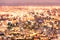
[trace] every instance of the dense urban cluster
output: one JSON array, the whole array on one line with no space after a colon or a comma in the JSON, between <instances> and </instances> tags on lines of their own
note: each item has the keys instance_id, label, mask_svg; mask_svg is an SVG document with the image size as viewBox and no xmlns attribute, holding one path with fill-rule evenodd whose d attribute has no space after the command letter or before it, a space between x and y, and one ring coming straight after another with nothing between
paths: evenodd
<instances>
[{"instance_id":1,"label":"dense urban cluster","mask_svg":"<svg viewBox=\"0 0 60 40\"><path fill-rule=\"evenodd\" d=\"M6 14L1 14L0 16L0 31L1 30L0 33L0 40L60 40L60 9L58 8L59 9L54 8L50 9L46 8L47 9L42 8L44 9L41 9L37 10L39 9L35 10L29 11L25 14L21 15L23 16L18 16L17 14L17 16ZM3 29L1 29L1 28L5 28ZM22 14L21 12L20 15ZM25 13L25 12L24 11L24 13Z\"/></svg>"}]
</instances>

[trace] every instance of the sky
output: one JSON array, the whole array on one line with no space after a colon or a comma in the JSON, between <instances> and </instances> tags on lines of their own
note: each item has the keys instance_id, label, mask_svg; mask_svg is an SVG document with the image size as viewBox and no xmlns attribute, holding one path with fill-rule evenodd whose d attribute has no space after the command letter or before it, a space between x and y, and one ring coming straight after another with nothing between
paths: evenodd
<instances>
[{"instance_id":1,"label":"sky","mask_svg":"<svg viewBox=\"0 0 60 40\"><path fill-rule=\"evenodd\" d=\"M60 0L0 0L0 5L60 5Z\"/></svg>"}]
</instances>

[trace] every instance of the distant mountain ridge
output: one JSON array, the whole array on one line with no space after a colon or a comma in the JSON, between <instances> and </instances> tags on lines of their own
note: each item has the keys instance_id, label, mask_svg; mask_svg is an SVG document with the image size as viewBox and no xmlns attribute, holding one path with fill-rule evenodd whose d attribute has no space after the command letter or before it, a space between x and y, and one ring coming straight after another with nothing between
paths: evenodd
<instances>
[{"instance_id":1,"label":"distant mountain ridge","mask_svg":"<svg viewBox=\"0 0 60 40\"><path fill-rule=\"evenodd\" d=\"M54 5L58 5L59 7L60 3L60 0L0 0L0 7L1 5L14 6L19 6L17 5L22 6L28 5L29 7L29 5L34 6L38 6L43 5L41 6L45 6L49 5L47 6Z\"/></svg>"}]
</instances>

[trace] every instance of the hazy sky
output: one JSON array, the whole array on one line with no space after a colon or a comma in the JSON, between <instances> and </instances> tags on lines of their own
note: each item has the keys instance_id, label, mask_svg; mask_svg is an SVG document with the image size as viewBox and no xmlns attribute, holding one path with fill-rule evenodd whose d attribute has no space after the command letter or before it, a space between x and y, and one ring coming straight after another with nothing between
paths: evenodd
<instances>
[{"instance_id":1,"label":"hazy sky","mask_svg":"<svg viewBox=\"0 0 60 40\"><path fill-rule=\"evenodd\" d=\"M0 5L60 5L60 0L0 0Z\"/></svg>"}]
</instances>

